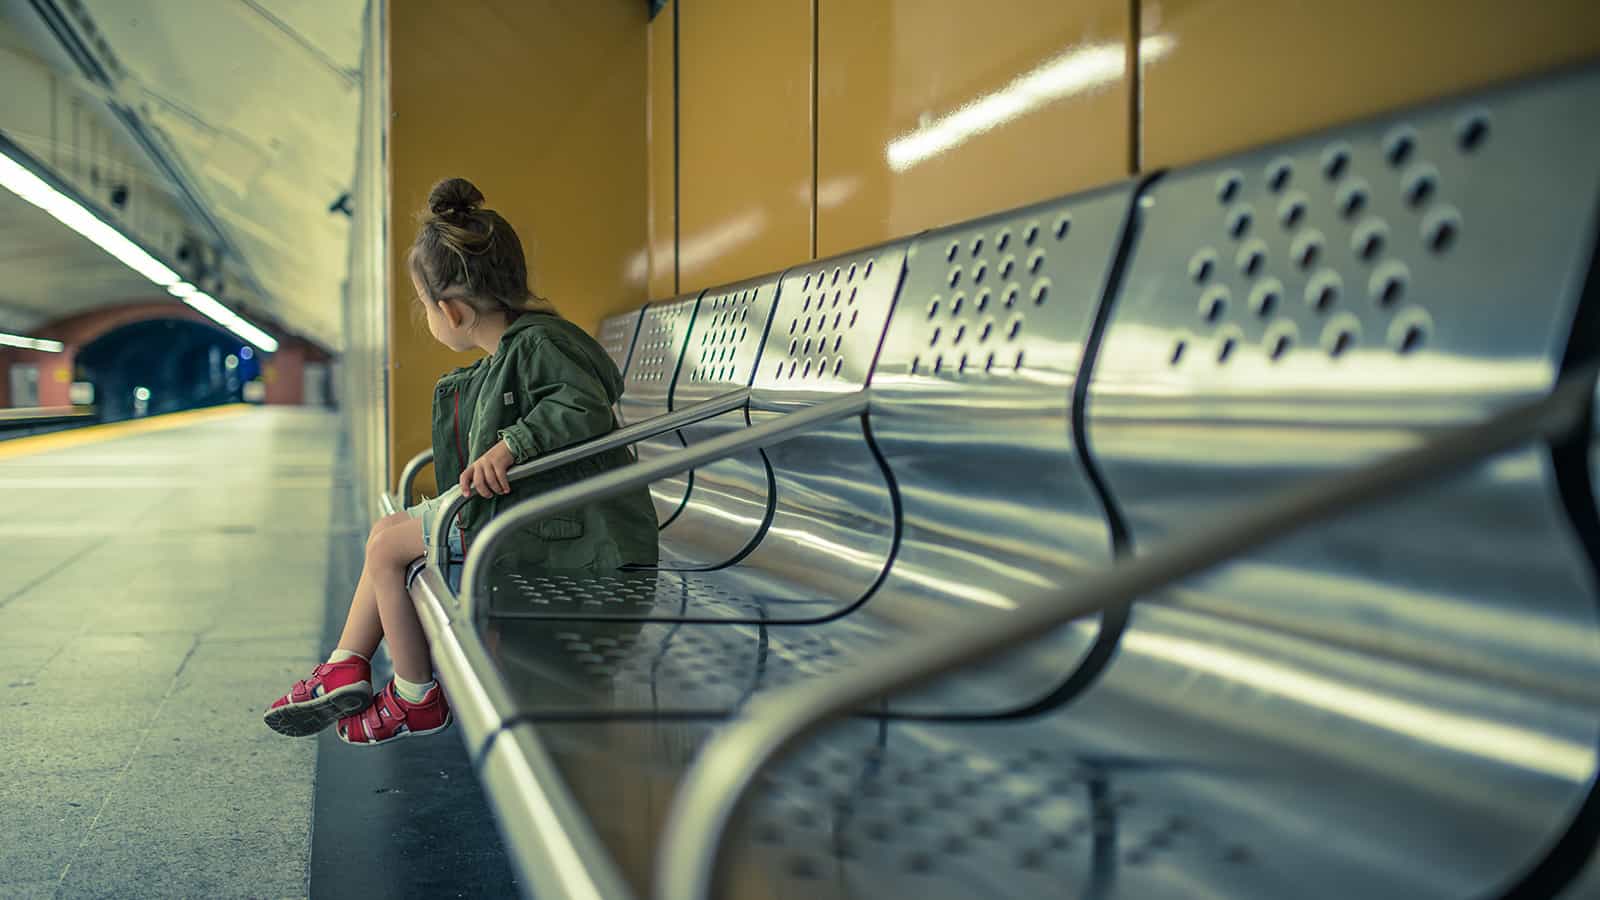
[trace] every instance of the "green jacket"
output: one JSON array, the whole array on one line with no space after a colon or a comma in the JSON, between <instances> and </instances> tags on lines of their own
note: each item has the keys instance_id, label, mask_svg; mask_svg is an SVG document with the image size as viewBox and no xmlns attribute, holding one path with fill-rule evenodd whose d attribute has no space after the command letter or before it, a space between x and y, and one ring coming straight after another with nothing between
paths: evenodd
<instances>
[{"instance_id":1,"label":"green jacket","mask_svg":"<svg viewBox=\"0 0 1600 900\"><path fill-rule=\"evenodd\" d=\"M494 354L443 376L436 384L433 406L434 468L441 491L457 483L464 468L504 438L519 465L548 452L610 432L615 426L612 409L622 390L622 376L600 346L580 328L555 314L526 313L511 323ZM506 541L507 553L496 557L516 565L569 569L612 570L624 564L654 564L658 561L656 516L647 489L642 489L576 508L527 525ZM508 495L469 500L458 519L467 544L491 517L519 501L633 462L631 450L619 448L514 482Z\"/></svg>"}]
</instances>

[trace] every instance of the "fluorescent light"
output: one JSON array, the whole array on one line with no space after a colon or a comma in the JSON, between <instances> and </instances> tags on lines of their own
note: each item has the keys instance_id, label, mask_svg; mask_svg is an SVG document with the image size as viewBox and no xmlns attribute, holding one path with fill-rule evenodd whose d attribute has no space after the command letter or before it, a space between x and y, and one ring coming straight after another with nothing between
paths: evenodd
<instances>
[{"instance_id":1,"label":"fluorescent light","mask_svg":"<svg viewBox=\"0 0 1600 900\"><path fill-rule=\"evenodd\" d=\"M204 292L196 290L181 298L183 302L238 336L269 353L274 352L278 349L278 342L264 331L226 307Z\"/></svg>"},{"instance_id":2,"label":"fluorescent light","mask_svg":"<svg viewBox=\"0 0 1600 900\"><path fill-rule=\"evenodd\" d=\"M0 333L0 346L11 347L54 353L58 353L64 351L64 346L62 342L52 340L32 338L13 334Z\"/></svg>"},{"instance_id":3,"label":"fluorescent light","mask_svg":"<svg viewBox=\"0 0 1600 900\"><path fill-rule=\"evenodd\" d=\"M1125 76L1127 49L1122 43L1089 46L1072 50L1017 78L999 90L977 98L952 112L891 141L887 148L887 161L894 171L903 171L973 137L1033 111L1059 98L1103 86ZM1174 40L1165 34L1143 38L1140 44L1140 65L1146 64L1170 51Z\"/></svg>"},{"instance_id":4,"label":"fluorescent light","mask_svg":"<svg viewBox=\"0 0 1600 900\"><path fill-rule=\"evenodd\" d=\"M265 332L184 280L175 272L71 197L57 190L7 155L0 153L0 184L24 200L45 211L125 264L238 336L270 353L277 350L278 342ZM59 342L0 335L0 344L57 352L63 349ZM28 344L6 343L6 336L18 341L32 341Z\"/></svg>"},{"instance_id":5,"label":"fluorescent light","mask_svg":"<svg viewBox=\"0 0 1600 900\"><path fill-rule=\"evenodd\" d=\"M156 284L164 287L180 282L180 276L70 197L58 191L8 156L0 153L0 184L28 202L40 208Z\"/></svg>"}]
</instances>

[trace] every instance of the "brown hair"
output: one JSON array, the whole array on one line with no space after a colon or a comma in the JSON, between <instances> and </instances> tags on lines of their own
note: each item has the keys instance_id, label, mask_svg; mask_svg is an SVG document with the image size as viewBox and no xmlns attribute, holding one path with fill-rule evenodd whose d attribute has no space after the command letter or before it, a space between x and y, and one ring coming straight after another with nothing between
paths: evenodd
<instances>
[{"instance_id":1,"label":"brown hair","mask_svg":"<svg viewBox=\"0 0 1600 900\"><path fill-rule=\"evenodd\" d=\"M556 313L553 304L532 292L528 285L528 269L522 245L513 227L497 211L482 208L485 197L472 182L457 177L438 182L429 193L427 210L421 215L421 225L410 255L410 264L434 303L450 298L465 303L481 314L500 313L511 319L525 311Z\"/></svg>"}]
</instances>

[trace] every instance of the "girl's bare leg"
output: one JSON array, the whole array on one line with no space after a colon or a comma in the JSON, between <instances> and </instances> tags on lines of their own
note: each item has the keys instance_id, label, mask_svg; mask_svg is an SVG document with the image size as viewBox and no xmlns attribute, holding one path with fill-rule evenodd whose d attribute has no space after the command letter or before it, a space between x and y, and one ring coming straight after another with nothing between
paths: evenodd
<instances>
[{"instance_id":1,"label":"girl's bare leg","mask_svg":"<svg viewBox=\"0 0 1600 900\"><path fill-rule=\"evenodd\" d=\"M403 511L380 518L372 527L367 544L367 560L353 597L345 626L337 645L337 649L353 651L371 659L384 633L370 576L373 548L380 535L389 529L408 521L416 521Z\"/></svg>"},{"instance_id":2,"label":"girl's bare leg","mask_svg":"<svg viewBox=\"0 0 1600 900\"><path fill-rule=\"evenodd\" d=\"M381 624L381 635L388 643L388 652L394 664L395 674L409 681L421 683L431 680L432 669L426 639L404 583L405 570L411 562L425 554L420 519L407 519L377 533L369 545L364 577L375 600Z\"/></svg>"}]
</instances>

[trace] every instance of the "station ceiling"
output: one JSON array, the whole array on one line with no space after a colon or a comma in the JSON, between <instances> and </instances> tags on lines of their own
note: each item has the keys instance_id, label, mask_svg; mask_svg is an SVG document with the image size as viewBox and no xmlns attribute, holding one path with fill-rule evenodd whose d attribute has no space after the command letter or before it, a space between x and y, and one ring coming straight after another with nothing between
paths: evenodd
<instances>
[{"instance_id":1,"label":"station ceiling","mask_svg":"<svg viewBox=\"0 0 1600 900\"><path fill-rule=\"evenodd\" d=\"M328 209L352 185L360 96L359 72L365 0L239 0L210 3L174 3L169 0L80 0L119 62L122 78L114 93L163 137L189 175L201 201L245 261L260 290L260 306L289 328L336 349L342 345L341 291L347 268L350 219ZM148 298L161 292L101 252L7 192L0 195L0 327L26 327L28 320L49 321L94 305ZM25 14L27 4L7 3L9 15ZM39 47L38 56L49 59L53 49Z\"/></svg>"}]
</instances>

